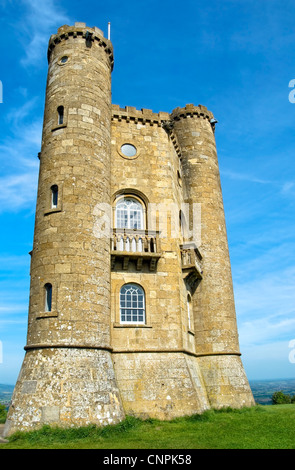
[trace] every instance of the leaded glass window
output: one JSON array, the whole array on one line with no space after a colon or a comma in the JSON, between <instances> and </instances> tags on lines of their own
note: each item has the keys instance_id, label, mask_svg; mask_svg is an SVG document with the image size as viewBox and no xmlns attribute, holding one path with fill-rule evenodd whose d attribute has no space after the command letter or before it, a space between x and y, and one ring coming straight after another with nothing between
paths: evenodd
<instances>
[{"instance_id":1,"label":"leaded glass window","mask_svg":"<svg viewBox=\"0 0 295 470\"><path fill-rule=\"evenodd\" d=\"M116 207L116 228L135 229L143 229L143 207L141 203L137 200L128 196L127 198L121 199L117 202Z\"/></svg>"},{"instance_id":2,"label":"leaded glass window","mask_svg":"<svg viewBox=\"0 0 295 470\"><path fill-rule=\"evenodd\" d=\"M133 284L126 284L121 287L120 293L120 323L145 323L145 296L144 291L139 285Z\"/></svg>"}]
</instances>

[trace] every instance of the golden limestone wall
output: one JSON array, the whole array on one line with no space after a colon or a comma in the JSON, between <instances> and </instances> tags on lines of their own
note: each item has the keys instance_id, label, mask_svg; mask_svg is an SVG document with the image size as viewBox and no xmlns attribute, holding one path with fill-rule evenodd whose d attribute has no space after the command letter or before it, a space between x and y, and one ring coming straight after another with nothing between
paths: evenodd
<instances>
[{"instance_id":1,"label":"golden limestone wall","mask_svg":"<svg viewBox=\"0 0 295 470\"><path fill-rule=\"evenodd\" d=\"M30 429L45 422L56 423L63 425L80 425L90 423L104 424L116 422L125 417L115 379L111 356L110 333L110 239L97 237L94 229L97 219L96 207L101 203L110 202L110 142L112 46L97 28L88 28L78 23L74 27L64 26L50 39L48 52L49 62L42 142L33 250L32 254L30 299L28 333L25 359L14 393L5 432L10 433L17 429ZM46 288L49 283L52 287L52 304L49 312L45 305ZM56 207L52 207L52 185L58 185L58 199ZM58 109L61 105L64 109L61 120Z\"/></svg>"},{"instance_id":2,"label":"golden limestone wall","mask_svg":"<svg viewBox=\"0 0 295 470\"><path fill-rule=\"evenodd\" d=\"M159 226L149 226L151 230L160 229L160 249L161 253L155 274L145 265L139 273L135 263L129 262L128 269L124 270L122 261L117 259L112 269L112 314L113 326L112 341L115 370L125 409L140 415L165 418L204 410L210 407L253 405L253 398L240 359L231 274L218 165L213 128L210 122L213 116L205 107L188 105L183 109L176 109L170 116L164 113L155 114L148 110L139 110L129 107L122 109L113 105L112 140L112 192L114 205L117 197L137 194L150 207L159 209ZM180 208L185 211L185 202L191 206L196 203L200 219L194 221L190 213L186 224L201 224L201 230L196 230L198 239L194 240L199 246L202 257L202 278L189 283L182 265L180 248L185 241L177 225ZM136 327L119 323L119 302L120 288L126 283L139 283L146 292L147 321L145 325ZM136 156L131 159L122 155L121 146L125 143L133 144L137 151ZM192 298L191 325L188 324L187 293Z\"/></svg>"},{"instance_id":3,"label":"golden limestone wall","mask_svg":"<svg viewBox=\"0 0 295 470\"><path fill-rule=\"evenodd\" d=\"M49 42L48 55L49 62L32 260L28 333L25 358L15 389L5 429L6 436L18 429L28 430L47 423L65 426L114 423L124 418L125 413L164 419L200 412L211 407L252 405L254 401L240 358L228 247L214 133L213 115L203 106L188 105L174 110L171 114L111 105L111 73L113 65L112 45L97 28L88 28L81 22L73 26L62 26ZM120 294L127 283L143 290L145 301L145 320L125 321L120 312ZM116 217L116 205L130 198L142 205L143 225L134 229L119 227ZM132 145L134 152L128 155L121 149L124 144Z\"/></svg>"},{"instance_id":4,"label":"golden limestone wall","mask_svg":"<svg viewBox=\"0 0 295 470\"><path fill-rule=\"evenodd\" d=\"M218 163L213 127L210 122L213 118L212 114L203 106L188 105L184 108L177 108L172 112L173 131L177 136L181 152L184 177L187 187L188 202L198 202L201 206L201 232L200 249L202 256L203 279L193 297L193 304L196 335L196 353L200 356L198 360L204 379L210 403L213 407L228 406L251 406L254 401L240 358L237 327L230 262Z\"/></svg>"},{"instance_id":5,"label":"golden limestone wall","mask_svg":"<svg viewBox=\"0 0 295 470\"><path fill-rule=\"evenodd\" d=\"M187 354L195 351L193 325L189 332L186 300L187 288L182 277L180 245L179 211L183 202L183 188L178 175L182 172L180 161L170 138L162 125L170 116L166 113L155 114L148 110L139 111L129 107L122 110L117 106L113 106L112 139L112 186L113 204L121 194L136 195L146 202L147 206L156 217L146 217L146 223L150 231L159 230L159 243L158 250L161 254L155 270L151 271L148 261L144 263L141 270L137 269L136 263L129 260L128 268L124 270L121 259L116 260L111 274L112 286L112 341L114 365L124 407L127 413L135 413L141 416L151 416L163 419L203 410L209 407L208 401L196 359ZM144 288L146 295L146 324L141 326L120 324L119 311L119 298L120 288L126 283L137 283ZM120 149L125 142L134 145L137 151L135 158L124 157Z\"/></svg>"}]
</instances>

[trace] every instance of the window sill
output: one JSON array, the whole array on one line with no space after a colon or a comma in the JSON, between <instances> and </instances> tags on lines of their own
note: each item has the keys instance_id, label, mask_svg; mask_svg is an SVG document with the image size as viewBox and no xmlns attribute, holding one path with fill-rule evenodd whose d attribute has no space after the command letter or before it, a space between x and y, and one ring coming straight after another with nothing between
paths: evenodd
<instances>
[{"instance_id":1,"label":"window sill","mask_svg":"<svg viewBox=\"0 0 295 470\"><path fill-rule=\"evenodd\" d=\"M62 129L67 127L67 124L61 124L51 129L51 132L53 132L57 130Z\"/></svg>"},{"instance_id":2,"label":"window sill","mask_svg":"<svg viewBox=\"0 0 295 470\"><path fill-rule=\"evenodd\" d=\"M114 323L113 326L115 328L152 328L152 326L148 324L134 323L129 323L131 324L125 323Z\"/></svg>"},{"instance_id":3,"label":"window sill","mask_svg":"<svg viewBox=\"0 0 295 470\"><path fill-rule=\"evenodd\" d=\"M52 213L62 212L62 210L59 206L58 208L53 208L49 210L46 210L44 213L44 215L48 215Z\"/></svg>"},{"instance_id":4,"label":"window sill","mask_svg":"<svg viewBox=\"0 0 295 470\"><path fill-rule=\"evenodd\" d=\"M51 317L55 318L58 317L58 312L56 311L51 311L49 312L42 312L36 315L36 319L49 318L53 318Z\"/></svg>"}]
</instances>

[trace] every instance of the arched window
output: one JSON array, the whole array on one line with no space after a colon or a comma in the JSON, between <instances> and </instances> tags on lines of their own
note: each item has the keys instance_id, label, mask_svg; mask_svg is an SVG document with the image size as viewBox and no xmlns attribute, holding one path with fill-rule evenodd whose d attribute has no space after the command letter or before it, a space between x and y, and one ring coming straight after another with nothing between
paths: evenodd
<instances>
[{"instance_id":1,"label":"arched window","mask_svg":"<svg viewBox=\"0 0 295 470\"><path fill-rule=\"evenodd\" d=\"M58 125L59 125L63 124L64 120L64 108L63 106L59 106L57 109L58 115Z\"/></svg>"},{"instance_id":2,"label":"arched window","mask_svg":"<svg viewBox=\"0 0 295 470\"><path fill-rule=\"evenodd\" d=\"M58 202L58 187L57 185L53 185L52 187L51 185L51 208L57 208Z\"/></svg>"},{"instance_id":3,"label":"arched window","mask_svg":"<svg viewBox=\"0 0 295 470\"><path fill-rule=\"evenodd\" d=\"M138 323L145 324L145 296L143 288L136 284L126 284L121 287L120 293L120 323Z\"/></svg>"},{"instance_id":4,"label":"arched window","mask_svg":"<svg viewBox=\"0 0 295 470\"><path fill-rule=\"evenodd\" d=\"M126 197L119 199L116 205L115 222L115 228L136 229L144 229L143 206L140 201L134 198L130 197Z\"/></svg>"},{"instance_id":5,"label":"arched window","mask_svg":"<svg viewBox=\"0 0 295 470\"><path fill-rule=\"evenodd\" d=\"M51 312L52 308L52 286L50 283L46 283L44 287L45 291L45 312Z\"/></svg>"}]
</instances>

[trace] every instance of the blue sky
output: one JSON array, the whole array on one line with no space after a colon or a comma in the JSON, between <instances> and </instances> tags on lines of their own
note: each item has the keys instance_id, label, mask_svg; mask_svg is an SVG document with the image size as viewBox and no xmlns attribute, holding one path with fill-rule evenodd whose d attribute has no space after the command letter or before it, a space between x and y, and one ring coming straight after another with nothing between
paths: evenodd
<instances>
[{"instance_id":1,"label":"blue sky","mask_svg":"<svg viewBox=\"0 0 295 470\"><path fill-rule=\"evenodd\" d=\"M287 0L222 0L144 1L90 0L86 3L75 0L0 0L0 77L3 87L3 101L0 105L0 221L0 338L4 355L0 368L0 383L14 384L22 363L26 338L29 291L29 252L32 248L38 169L47 69L47 42L60 25L83 21L89 26L97 26L107 34L107 23L111 21L111 37L114 47L115 65L112 77L113 103L166 112L189 103L206 105L217 117L216 138L224 199L242 358L249 379L287 378L295 376L295 364L289 362L289 342L295 338L295 162L294 158L295 138L294 126L295 104L289 101L289 82L295 78L295 2Z\"/></svg>"}]
</instances>

